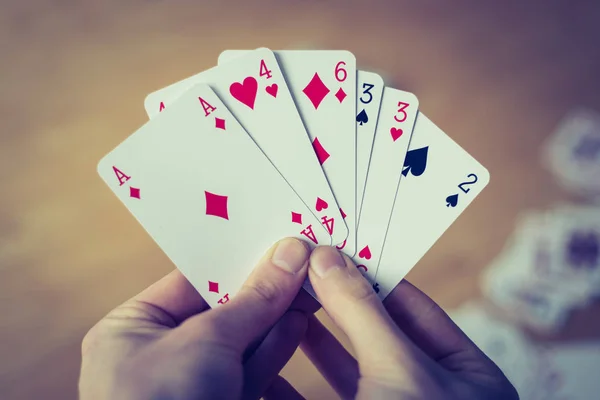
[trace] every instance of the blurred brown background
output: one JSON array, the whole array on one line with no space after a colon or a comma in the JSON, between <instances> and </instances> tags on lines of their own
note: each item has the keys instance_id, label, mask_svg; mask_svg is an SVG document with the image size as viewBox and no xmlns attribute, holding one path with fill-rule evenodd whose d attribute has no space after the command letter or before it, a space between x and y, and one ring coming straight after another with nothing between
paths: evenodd
<instances>
[{"instance_id":1,"label":"blurred brown background","mask_svg":"<svg viewBox=\"0 0 600 400\"><path fill-rule=\"evenodd\" d=\"M600 110L600 3L591 1L516 1L488 2L461 0L442 2L305 0L301 1L115 1L36 0L0 3L0 191L0 399L75 399L80 342L87 329L109 310L171 270L173 266L96 175L95 164L108 151L147 120L142 104L146 93L216 64L217 55L226 48L339 48L353 51L361 68L381 72L388 85L416 92L422 110L491 171L492 183L410 274L409 278L445 307L452 307L478 295L477 275L500 250L520 210L546 206L565 198L538 162L540 145L564 113L578 104ZM301 354L296 355L283 373L307 398L332 398L334 394ZM598 327L586 324L600 313L589 309L586 315L577 315L563 338L598 335Z\"/></svg>"}]
</instances>

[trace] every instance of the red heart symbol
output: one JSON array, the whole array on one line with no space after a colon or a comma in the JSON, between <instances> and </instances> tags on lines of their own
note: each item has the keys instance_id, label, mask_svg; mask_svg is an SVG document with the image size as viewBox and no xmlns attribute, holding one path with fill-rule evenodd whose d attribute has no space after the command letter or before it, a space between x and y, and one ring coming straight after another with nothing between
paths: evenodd
<instances>
[{"instance_id":1,"label":"red heart symbol","mask_svg":"<svg viewBox=\"0 0 600 400\"><path fill-rule=\"evenodd\" d=\"M316 206L315 207L317 212L319 212L323 210L328 208L328 203L322 199L318 197L316 202Z\"/></svg>"},{"instance_id":2,"label":"red heart symbol","mask_svg":"<svg viewBox=\"0 0 600 400\"><path fill-rule=\"evenodd\" d=\"M230 87L230 92L233 97L253 110L256 97L258 87L256 79L252 77L248 77L244 79L242 84L238 82L234 82Z\"/></svg>"},{"instance_id":3,"label":"red heart symbol","mask_svg":"<svg viewBox=\"0 0 600 400\"><path fill-rule=\"evenodd\" d=\"M358 256L365 259L370 260L372 256L369 248L367 244L358 254Z\"/></svg>"},{"instance_id":4,"label":"red heart symbol","mask_svg":"<svg viewBox=\"0 0 600 400\"><path fill-rule=\"evenodd\" d=\"M275 98L276 98L278 90L278 85L275 83L265 88L266 92Z\"/></svg>"},{"instance_id":5,"label":"red heart symbol","mask_svg":"<svg viewBox=\"0 0 600 400\"><path fill-rule=\"evenodd\" d=\"M403 130L400 128L391 128L390 131L390 133L394 142L403 135Z\"/></svg>"}]
</instances>

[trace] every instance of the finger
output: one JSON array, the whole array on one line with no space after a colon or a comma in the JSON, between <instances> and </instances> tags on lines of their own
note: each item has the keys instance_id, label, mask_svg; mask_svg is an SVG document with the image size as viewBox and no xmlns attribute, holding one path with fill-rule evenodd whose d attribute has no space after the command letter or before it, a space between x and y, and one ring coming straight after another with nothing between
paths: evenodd
<instances>
[{"instance_id":1,"label":"finger","mask_svg":"<svg viewBox=\"0 0 600 400\"><path fill-rule=\"evenodd\" d=\"M131 300L135 301L145 303L162 311L171 317L177 325L191 316L202 312L208 309L209 307L202 297L186 278L181 273L179 270L175 270L170 273L137 295Z\"/></svg>"},{"instance_id":2,"label":"finger","mask_svg":"<svg viewBox=\"0 0 600 400\"><path fill-rule=\"evenodd\" d=\"M294 387L290 384L283 378L278 375L272 384L263 395L264 400L304 400L305 398L296 391Z\"/></svg>"},{"instance_id":3,"label":"finger","mask_svg":"<svg viewBox=\"0 0 600 400\"><path fill-rule=\"evenodd\" d=\"M275 325L261 344L254 353L244 365L244 382L243 399L249 400L260 398L295 352L307 329L307 318L305 314L297 311L288 311Z\"/></svg>"},{"instance_id":4,"label":"finger","mask_svg":"<svg viewBox=\"0 0 600 400\"><path fill-rule=\"evenodd\" d=\"M206 314L199 325L210 326L213 332L209 333L212 340L242 352L246 349L251 342L255 341L268 332L275 322L284 314L299 291L306 276L309 251L304 242L294 238L286 238L274 245L260 261L243 286L232 300Z\"/></svg>"},{"instance_id":5,"label":"finger","mask_svg":"<svg viewBox=\"0 0 600 400\"><path fill-rule=\"evenodd\" d=\"M308 328L305 336L300 345L302 350L341 398L354 398L356 394L358 381L360 376L357 362L327 329L321 323L315 316L308 317Z\"/></svg>"},{"instance_id":6,"label":"finger","mask_svg":"<svg viewBox=\"0 0 600 400\"><path fill-rule=\"evenodd\" d=\"M332 247L319 247L311 254L309 277L324 309L348 337L355 351L362 372L373 372L373 375L386 374L385 378L391 378L394 373L407 375L420 365L433 367L433 362L408 339L393 322L376 295L371 286L348 257L342 255ZM395 372L393 368L403 368Z\"/></svg>"},{"instance_id":7,"label":"finger","mask_svg":"<svg viewBox=\"0 0 600 400\"><path fill-rule=\"evenodd\" d=\"M321 307L318 301L313 298L308 292L302 289L297 295L290 306L290 310L298 310L303 312L308 315L316 313Z\"/></svg>"},{"instance_id":8,"label":"finger","mask_svg":"<svg viewBox=\"0 0 600 400\"><path fill-rule=\"evenodd\" d=\"M440 306L424 293L407 281L403 279L384 301L384 305L393 320L408 337L430 357L447 367L452 367L454 362L458 361L462 363L472 365L479 369L485 368L496 373L496 366L477 347L448 316Z\"/></svg>"},{"instance_id":9,"label":"finger","mask_svg":"<svg viewBox=\"0 0 600 400\"><path fill-rule=\"evenodd\" d=\"M302 289L298 293L292 302L287 311L299 311L307 315L314 314L320 307L320 305L309 293ZM250 357L262 342L265 338L266 334L254 340L246 349L244 353L244 362Z\"/></svg>"}]
</instances>

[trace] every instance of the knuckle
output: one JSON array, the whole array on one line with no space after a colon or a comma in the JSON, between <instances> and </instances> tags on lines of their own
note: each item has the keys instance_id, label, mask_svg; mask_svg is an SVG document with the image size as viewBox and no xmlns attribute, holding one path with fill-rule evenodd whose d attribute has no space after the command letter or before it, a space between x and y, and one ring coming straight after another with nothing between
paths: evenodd
<instances>
[{"instance_id":1,"label":"knuckle","mask_svg":"<svg viewBox=\"0 0 600 400\"><path fill-rule=\"evenodd\" d=\"M102 352L111 333L111 327L107 326L105 320L101 320L89 329L82 339L80 349L82 357L85 357L91 354L101 353Z\"/></svg>"},{"instance_id":2,"label":"knuckle","mask_svg":"<svg viewBox=\"0 0 600 400\"><path fill-rule=\"evenodd\" d=\"M182 322L180 326L182 329L197 333L199 338L207 338L218 337L220 324L216 318L216 313L206 313L201 315L190 318Z\"/></svg>"},{"instance_id":3,"label":"knuckle","mask_svg":"<svg viewBox=\"0 0 600 400\"><path fill-rule=\"evenodd\" d=\"M246 288L253 297L262 302L269 304L276 302L280 299L284 297L285 291L281 284L271 281L262 280L246 284Z\"/></svg>"},{"instance_id":4,"label":"knuckle","mask_svg":"<svg viewBox=\"0 0 600 400\"><path fill-rule=\"evenodd\" d=\"M361 277L360 279L352 279L351 283L350 283L348 292L350 297L356 301L363 302L371 302L378 299L376 294L369 283L365 279Z\"/></svg>"},{"instance_id":5,"label":"knuckle","mask_svg":"<svg viewBox=\"0 0 600 400\"><path fill-rule=\"evenodd\" d=\"M119 335L119 333L131 327L153 326L157 324L171 327L175 326L174 320L165 313L156 308L145 303L133 301L129 301L119 306L112 310L92 327L88 331L82 339L81 348L82 356L97 348L102 346L108 339Z\"/></svg>"},{"instance_id":6,"label":"knuckle","mask_svg":"<svg viewBox=\"0 0 600 400\"><path fill-rule=\"evenodd\" d=\"M95 325L94 327L90 328L86 334L84 336L81 343L81 354L84 356L89 353L93 346L97 343L98 339L98 330Z\"/></svg>"},{"instance_id":7,"label":"knuckle","mask_svg":"<svg viewBox=\"0 0 600 400\"><path fill-rule=\"evenodd\" d=\"M81 343L81 355L86 356L93 353L101 352L103 347L106 342L112 331L112 328L105 317L90 328L84 336Z\"/></svg>"}]
</instances>

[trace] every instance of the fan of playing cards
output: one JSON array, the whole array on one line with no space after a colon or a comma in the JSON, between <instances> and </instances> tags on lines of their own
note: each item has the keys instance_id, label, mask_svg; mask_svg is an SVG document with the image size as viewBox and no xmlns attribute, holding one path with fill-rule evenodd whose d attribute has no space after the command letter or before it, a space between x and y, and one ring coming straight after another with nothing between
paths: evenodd
<instances>
[{"instance_id":1,"label":"fan of playing cards","mask_svg":"<svg viewBox=\"0 0 600 400\"><path fill-rule=\"evenodd\" d=\"M333 245L352 258L383 299L489 182L489 172L419 111L415 94L384 86L381 76L356 69L356 59L349 51L274 51L262 48L254 50L227 50L220 55L217 66L147 95L144 106L151 119L99 162L99 174L172 261L212 306L227 302L242 285L254 263L269 246L285 236L296 236L311 245Z\"/></svg>"}]
</instances>

